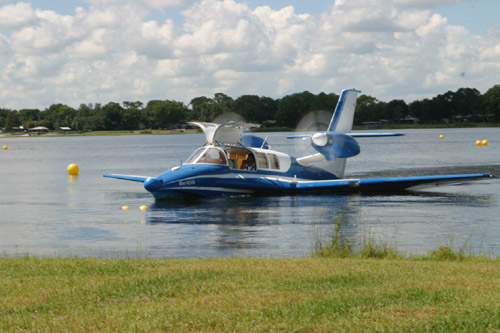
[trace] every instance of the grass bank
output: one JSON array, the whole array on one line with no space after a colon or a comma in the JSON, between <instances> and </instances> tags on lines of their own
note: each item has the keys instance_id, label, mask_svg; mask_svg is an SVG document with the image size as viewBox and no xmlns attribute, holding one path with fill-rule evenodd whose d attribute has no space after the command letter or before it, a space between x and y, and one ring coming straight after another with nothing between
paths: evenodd
<instances>
[{"instance_id":1,"label":"grass bank","mask_svg":"<svg viewBox=\"0 0 500 333\"><path fill-rule=\"evenodd\" d=\"M210 259L107 259L53 258L43 259L27 257L23 258L0 258L0 331L253 331L446 331L493 332L500 329L500 261L470 258L459 261L420 260L408 258L390 259L332 258L244 259L240 258Z\"/></svg>"}]
</instances>

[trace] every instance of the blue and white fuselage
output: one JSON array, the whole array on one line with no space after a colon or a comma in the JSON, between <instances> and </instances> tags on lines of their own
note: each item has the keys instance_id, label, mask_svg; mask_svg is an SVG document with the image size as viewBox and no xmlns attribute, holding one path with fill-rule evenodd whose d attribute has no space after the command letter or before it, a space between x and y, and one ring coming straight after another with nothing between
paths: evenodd
<instances>
[{"instance_id":1,"label":"blue and white fuselage","mask_svg":"<svg viewBox=\"0 0 500 333\"><path fill-rule=\"evenodd\" d=\"M313 181L343 182L334 175L324 170L311 166L300 165L295 159L286 154L280 152L258 148L240 147L224 147L208 145L197 150L189 160L180 166L175 167L155 177L149 177L144 180L144 187L153 194L156 199L187 194L192 195L210 196L264 193L272 193L295 192L297 188ZM246 167L245 162L250 154L256 157L256 165L254 169ZM209 156L214 158L203 158Z\"/></svg>"},{"instance_id":2,"label":"blue and white fuselage","mask_svg":"<svg viewBox=\"0 0 500 333\"><path fill-rule=\"evenodd\" d=\"M290 136L291 139L307 140L318 153L298 158L271 149L265 139L244 132L252 124L230 123L219 124L199 122L191 122L203 130L206 141L205 145L199 148L182 164L164 172L156 177L110 174L103 176L132 181L143 182L146 190L152 193L156 199L184 196L211 196L265 194L293 194L322 191L330 193L361 190L380 191L399 190L418 185L431 183L456 182L484 178L496 177L488 174L433 175L427 176L351 179L343 178L347 158L360 154L360 147L354 136L368 136L364 134L358 135L348 133L352 128L356 100L358 91L353 89L345 89L341 94L327 131L306 135ZM372 134L371 136L383 136L392 134Z\"/></svg>"}]
</instances>

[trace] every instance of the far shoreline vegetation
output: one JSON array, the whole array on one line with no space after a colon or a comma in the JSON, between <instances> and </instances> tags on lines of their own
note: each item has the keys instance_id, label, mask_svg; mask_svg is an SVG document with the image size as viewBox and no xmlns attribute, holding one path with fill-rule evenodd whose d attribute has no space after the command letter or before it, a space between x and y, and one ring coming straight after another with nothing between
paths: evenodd
<instances>
[{"instance_id":1,"label":"far shoreline vegetation","mask_svg":"<svg viewBox=\"0 0 500 333\"><path fill-rule=\"evenodd\" d=\"M312 111L323 111L332 112L338 100L338 95L324 93L314 94L306 91L274 99L263 96L243 95L235 99L222 93L216 93L212 99L204 96L193 98L187 106L181 102L169 100L153 100L146 103L126 101L122 103L110 102L106 105L96 104L82 104L76 109L63 104L54 104L44 110L34 109L13 110L0 108L0 130L5 135L39 134L44 133L73 135L172 134L192 131L186 122L193 120L210 122L219 116L232 112L248 122L262 125L258 131L289 131L295 129L298 121L306 114ZM414 101L408 104L404 100L380 101L371 96L362 95L358 97L356 114L354 120L354 130L379 129L483 127L500 127L500 85L496 85L483 94L473 88L461 88L454 92L450 91L432 98Z\"/></svg>"},{"instance_id":2,"label":"far shoreline vegetation","mask_svg":"<svg viewBox=\"0 0 500 333\"><path fill-rule=\"evenodd\" d=\"M201 129L193 128L183 129L131 130L94 131L83 132L81 131L69 131L65 132L59 131L44 131L40 133L33 133L30 135L26 132L0 132L0 137L7 138L41 136L59 137L76 136L109 136L132 135L163 135L186 134L193 134L202 133ZM360 126L353 126L353 131L386 130L428 129L439 129L462 128L487 128L500 127L500 123L464 123L460 124L439 124L389 125L380 127ZM296 129L285 127L262 127L260 128L256 128L252 131L258 133L275 132L292 132Z\"/></svg>"}]
</instances>

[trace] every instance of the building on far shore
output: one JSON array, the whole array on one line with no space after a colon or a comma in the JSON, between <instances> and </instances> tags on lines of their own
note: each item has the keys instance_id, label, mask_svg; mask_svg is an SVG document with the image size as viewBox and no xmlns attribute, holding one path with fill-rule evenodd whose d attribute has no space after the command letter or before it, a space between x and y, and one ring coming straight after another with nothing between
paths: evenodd
<instances>
[{"instance_id":1,"label":"building on far shore","mask_svg":"<svg viewBox=\"0 0 500 333\"><path fill-rule=\"evenodd\" d=\"M28 131L29 135L39 135L45 133L46 133L50 130L46 127L42 126L36 126L38 127L29 128Z\"/></svg>"}]
</instances>

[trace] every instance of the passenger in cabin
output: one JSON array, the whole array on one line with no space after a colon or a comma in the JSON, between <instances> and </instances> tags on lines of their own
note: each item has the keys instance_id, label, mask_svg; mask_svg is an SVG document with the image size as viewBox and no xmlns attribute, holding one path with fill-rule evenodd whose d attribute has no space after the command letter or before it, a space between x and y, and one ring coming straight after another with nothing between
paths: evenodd
<instances>
[{"instance_id":1,"label":"passenger in cabin","mask_svg":"<svg viewBox=\"0 0 500 333\"><path fill-rule=\"evenodd\" d=\"M243 164L243 169L254 171L256 170L256 164L254 156L250 153L247 157Z\"/></svg>"}]
</instances>

